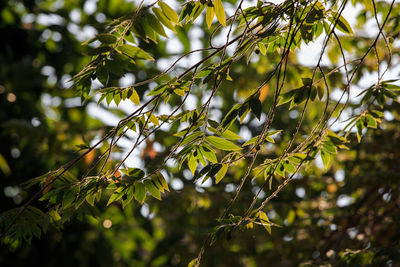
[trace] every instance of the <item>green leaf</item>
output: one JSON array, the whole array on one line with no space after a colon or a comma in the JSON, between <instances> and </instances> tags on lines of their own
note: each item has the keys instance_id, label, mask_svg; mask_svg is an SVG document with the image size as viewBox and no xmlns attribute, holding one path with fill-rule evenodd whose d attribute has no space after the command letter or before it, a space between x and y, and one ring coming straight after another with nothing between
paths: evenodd
<instances>
[{"instance_id":1,"label":"green leaf","mask_svg":"<svg viewBox=\"0 0 400 267\"><path fill-rule=\"evenodd\" d=\"M325 141L323 144L324 151L325 149L327 152L335 154L337 152L336 147L333 142L329 141Z\"/></svg>"},{"instance_id":2,"label":"green leaf","mask_svg":"<svg viewBox=\"0 0 400 267\"><path fill-rule=\"evenodd\" d=\"M180 23L179 22L179 17L175 11L169 6L166 3L159 1L158 4L161 8L163 12L170 20L176 24Z\"/></svg>"},{"instance_id":3,"label":"green leaf","mask_svg":"<svg viewBox=\"0 0 400 267\"><path fill-rule=\"evenodd\" d=\"M158 125L160 124L158 118L152 113L151 112L149 119L154 125Z\"/></svg>"},{"instance_id":4,"label":"green leaf","mask_svg":"<svg viewBox=\"0 0 400 267\"><path fill-rule=\"evenodd\" d=\"M118 106L121 100L121 95L120 93L115 91L113 95L113 99L116 105Z\"/></svg>"},{"instance_id":5,"label":"green leaf","mask_svg":"<svg viewBox=\"0 0 400 267\"><path fill-rule=\"evenodd\" d=\"M207 6L206 15L206 22L209 29L211 27L214 16L214 8L209 6Z\"/></svg>"},{"instance_id":6,"label":"green leaf","mask_svg":"<svg viewBox=\"0 0 400 267\"><path fill-rule=\"evenodd\" d=\"M267 230L270 235L271 233L271 229L270 222L265 212L261 211L259 211L258 216L260 221L263 225L266 230Z\"/></svg>"},{"instance_id":7,"label":"green leaf","mask_svg":"<svg viewBox=\"0 0 400 267\"><path fill-rule=\"evenodd\" d=\"M394 84L384 83L383 87L384 85L384 89L385 88L389 90L396 91L400 91L400 86Z\"/></svg>"},{"instance_id":8,"label":"green leaf","mask_svg":"<svg viewBox=\"0 0 400 267\"><path fill-rule=\"evenodd\" d=\"M185 91L180 89L176 89L175 88L174 93L180 96L184 96L185 95Z\"/></svg>"},{"instance_id":9,"label":"green leaf","mask_svg":"<svg viewBox=\"0 0 400 267\"><path fill-rule=\"evenodd\" d=\"M251 98L249 102L250 107L255 116L259 119L260 119L261 114L262 110L262 106L261 101L257 98Z\"/></svg>"},{"instance_id":10,"label":"green leaf","mask_svg":"<svg viewBox=\"0 0 400 267\"><path fill-rule=\"evenodd\" d=\"M186 2L184 5L179 17L179 21L183 21L186 17L188 17L186 21L186 23L188 23L190 19L190 16L192 12L195 5L194 3L190 1L191 2Z\"/></svg>"},{"instance_id":11,"label":"green leaf","mask_svg":"<svg viewBox=\"0 0 400 267\"><path fill-rule=\"evenodd\" d=\"M296 164L300 164L302 162L306 160L307 156L306 154L302 153L296 153L292 155L289 159L289 161L290 161Z\"/></svg>"},{"instance_id":12,"label":"green leaf","mask_svg":"<svg viewBox=\"0 0 400 267\"><path fill-rule=\"evenodd\" d=\"M256 136L247 141L242 145L243 147L246 146L256 143L256 142L260 137L261 136Z\"/></svg>"},{"instance_id":13,"label":"green leaf","mask_svg":"<svg viewBox=\"0 0 400 267\"><path fill-rule=\"evenodd\" d=\"M257 45L261 54L265 56L267 52L266 46L262 43L260 42L258 43L257 44Z\"/></svg>"},{"instance_id":14,"label":"green leaf","mask_svg":"<svg viewBox=\"0 0 400 267\"><path fill-rule=\"evenodd\" d=\"M242 145L243 147L246 146L256 143L256 142L260 137L261 136L256 136L247 141ZM271 143L275 143L275 140L270 137L271 136L268 136L273 134L268 134L265 136L265 140Z\"/></svg>"},{"instance_id":15,"label":"green leaf","mask_svg":"<svg viewBox=\"0 0 400 267\"><path fill-rule=\"evenodd\" d=\"M138 58L138 59L142 59L154 61L154 58L150 56L150 55L140 48L138 47L126 44L120 46L119 47L118 45L117 50L126 55L135 59Z\"/></svg>"},{"instance_id":16,"label":"green leaf","mask_svg":"<svg viewBox=\"0 0 400 267\"><path fill-rule=\"evenodd\" d=\"M318 84L317 89L318 97L321 101L324 95L324 91L325 91L323 87L319 85Z\"/></svg>"},{"instance_id":17,"label":"green leaf","mask_svg":"<svg viewBox=\"0 0 400 267\"><path fill-rule=\"evenodd\" d=\"M183 141L182 140L181 146L183 146L191 142L204 134L202 131L197 131L187 136L186 137Z\"/></svg>"},{"instance_id":18,"label":"green leaf","mask_svg":"<svg viewBox=\"0 0 400 267\"><path fill-rule=\"evenodd\" d=\"M154 31L163 36L167 38L168 38L167 34L165 32L164 28L160 22L159 21L157 17L152 14L148 13L146 15L146 20L149 25L154 29Z\"/></svg>"},{"instance_id":19,"label":"green leaf","mask_svg":"<svg viewBox=\"0 0 400 267\"><path fill-rule=\"evenodd\" d=\"M0 154L0 169L4 174L5 175L7 176L11 174L11 170L5 158Z\"/></svg>"},{"instance_id":20,"label":"green leaf","mask_svg":"<svg viewBox=\"0 0 400 267\"><path fill-rule=\"evenodd\" d=\"M226 26L225 11L221 0L214 0L214 8L215 14L218 20L224 27Z\"/></svg>"},{"instance_id":21,"label":"green leaf","mask_svg":"<svg viewBox=\"0 0 400 267\"><path fill-rule=\"evenodd\" d=\"M219 172L222 167L222 164L220 164L216 163L218 164L213 164L210 170L207 174L208 177L213 177ZM205 181L206 180L203 180L203 184Z\"/></svg>"},{"instance_id":22,"label":"green leaf","mask_svg":"<svg viewBox=\"0 0 400 267\"><path fill-rule=\"evenodd\" d=\"M171 30L176 33L176 30L173 24L164 14L161 9L157 8L158 7L153 7L152 10L161 23L165 25L165 26Z\"/></svg>"},{"instance_id":23,"label":"green leaf","mask_svg":"<svg viewBox=\"0 0 400 267\"><path fill-rule=\"evenodd\" d=\"M329 18L332 23L334 24L335 18L337 21L336 28L341 31L348 34L353 35L354 33L350 25L344 18L344 17L337 13L333 13L332 15L333 16Z\"/></svg>"},{"instance_id":24,"label":"green leaf","mask_svg":"<svg viewBox=\"0 0 400 267\"><path fill-rule=\"evenodd\" d=\"M62 208L64 209L69 207L75 199L77 195L79 192L79 188L78 186L74 186L67 191L63 194Z\"/></svg>"},{"instance_id":25,"label":"green leaf","mask_svg":"<svg viewBox=\"0 0 400 267\"><path fill-rule=\"evenodd\" d=\"M192 259L187 266L188 267L194 267L195 266L197 262L197 258L193 259Z\"/></svg>"},{"instance_id":26,"label":"green leaf","mask_svg":"<svg viewBox=\"0 0 400 267\"><path fill-rule=\"evenodd\" d=\"M206 145L200 147L201 154L208 160L213 163L218 163L217 158L215 154L215 150L214 152L211 148Z\"/></svg>"},{"instance_id":27,"label":"green leaf","mask_svg":"<svg viewBox=\"0 0 400 267\"><path fill-rule=\"evenodd\" d=\"M321 157L324 165L326 169L328 168L330 160L330 154L324 150L321 150Z\"/></svg>"},{"instance_id":28,"label":"green leaf","mask_svg":"<svg viewBox=\"0 0 400 267\"><path fill-rule=\"evenodd\" d=\"M196 158L193 154L190 154L188 157L187 162L188 160L188 166L194 176L195 170L196 172L197 164L198 164Z\"/></svg>"},{"instance_id":29,"label":"green leaf","mask_svg":"<svg viewBox=\"0 0 400 267\"><path fill-rule=\"evenodd\" d=\"M128 167L128 169L120 169L120 171L124 173L126 175L135 179L141 179L145 176L145 172L142 169L138 168L132 168Z\"/></svg>"},{"instance_id":30,"label":"green leaf","mask_svg":"<svg viewBox=\"0 0 400 267\"><path fill-rule=\"evenodd\" d=\"M117 37L111 34L104 33L102 34L98 34L96 35L96 39L97 39L101 42L105 44L112 44L116 42L117 41Z\"/></svg>"},{"instance_id":31,"label":"green leaf","mask_svg":"<svg viewBox=\"0 0 400 267\"><path fill-rule=\"evenodd\" d=\"M223 139L219 137L213 136L208 136L204 139L213 146L219 149L227 151L241 150L241 148L233 143L227 140Z\"/></svg>"},{"instance_id":32,"label":"green leaf","mask_svg":"<svg viewBox=\"0 0 400 267\"><path fill-rule=\"evenodd\" d=\"M98 65L96 71L96 75L99 81L105 86L107 86L108 81L109 77L109 73L107 68L103 65Z\"/></svg>"},{"instance_id":33,"label":"green leaf","mask_svg":"<svg viewBox=\"0 0 400 267\"><path fill-rule=\"evenodd\" d=\"M153 96L161 94L165 92L168 88L168 84L161 84L151 90L147 95L148 96Z\"/></svg>"},{"instance_id":34,"label":"green leaf","mask_svg":"<svg viewBox=\"0 0 400 267\"><path fill-rule=\"evenodd\" d=\"M204 156L201 150L199 149L195 150L197 151L197 155L196 157L204 167L205 165L206 167L207 163L204 158Z\"/></svg>"},{"instance_id":35,"label":"green leaf","mask_svg":"<svg viewBox=\"0 0 400 267\"><path fill-rule=\"evenodd\" d=\"M368 112L372 115L372 116L376 118L380 118L384 116L384 113L380 111L376 110L372 110Z\"/></svg>"},{"instance_id":36,"label":"green leaf","mask_svg":"<svg viewBox=\"0 0 400 267\"><path fill-rule=\"evenodd\" d=\"M118 200L122 198L124 194L123 192L124 188L123 187L119 187L119 189L118 187L110 197L108 203L107 201L107 206L111 204L113 202Z\"/></svg>"},{"instance_id":37,"label":"green leaf","mask_svg":"<svg viewBox=\"0 0 400 267\"><path fill-rule=\"evenodd\" d=\"M142 204L144 203L145 195L146 197L145 185L141 182L136 182L134 186L135 190L134 191L134 196L137 201Z\"/></svg>"},{"instance_id":38,"label":"green leaf","mask_svg":"<svg viewBox=\"0 0 400 267\"><path fill-rule=\"evenodd\" d=\"M296 217L296 214L294 210L290 210L287 217L287 221L288 225L292 225Z\"/></svg>"},{"instance_id":39,"label":"green leaf","mask_svg":"<svg viewBox=\"0 0 400 267\"><path fill-rule=\"evenodd\" d=\"M194 11L192 15L192 23L194 23L194 22L199 15L201 14L204 9L206 5L203 5L203 4L199 2L195 2L195 6Z\"/></svg>"},{"instance_id":40,"label":"green leaf","mask_svg":"<svg viewBox=\"0 0 400 267\"><path fill-rule=\"evenodd\" d=\"M125 195L125 199L123 199L122 204L123 208L125 208L132 200L134 196L134 192L135 190L134 186L130 186L126 191Z\"/></svg>"},{"instance_id":41,"label":"green leaf","mask_svg":"<svg viewBox=\"0 0 400 267\"><path fill-rule=\"evenodd\" d=\"M222 179L223 178L224 178L226 173L228 169L228 164L223 164L221 168L218 172L216 176L216 184L218 184Z\"/></svg>"},{"instance_id":42,"label":"green leaf","mask_svg":"<svg viewBox=\"0 0 400 267\"><path fill-rule=\"evenodd\" d=\"M367 114L365 119L368 127L373 128L377 128L377 123L375 118L369 114Z\"/></svg>"},{"instance_id":43,"label":"green leaf","mask_svg":"<svg viewBox=\"0 0 400 267\"><path fill-rule=\"evenodd\" d=\"M140 98L138 94L134 88L132 86L129 90L130 97L129 98L134 104L139 105L140 105Z\"/></svg>"},{"instance_id":44,"label":"green leaf","mask_svg":"<svg viewBox=\"0 0 400 267\"><path fill-rule=\"evenodd\" d=\"M100 46L96 48L88 48L88 51L87 49L86 54L92 56L101 54L109 52L112 48L109 46Z\"/></svg>"},{"instance_id":45,"label":"green leaf","mask_svg":"<svg viewBox=\"0 0 400 267\"><path fill-rule=\"evenodd\" d=\"M238 140L242 139L242 137L235 133L229 130L225 130L221 135L221 137L222 137L229 140Z\"/></svg>"},{"instance_id":46,"label":"green leaf","mask_svg":"<svg viewBox=\"0 0 400 267\"><path fill-rule=\"evenodd\" d=\"M283 165L285 170L286 171L290 173L293 173L297 170L296 169L288 160L284 162L283 161Z\"/></svg>"},{"instance_id":47,"label":"green leaf","mask_svg":"<svg viewBox=\"0 0 400 267\"><path fill-rule=\"evenodd\" d=\"M225 129L229 127L235 120L239 113L239 109L240 105L235 105L228 113L222 121L221 126Z\"/></svg>"},{"instance_id":48,"label":"green leaf","mask_svg":"<svg viewBox=\"0 0 400 267\"><path fill-rule=\"evenodd\" d=\"M278 106L282 105L290 101L294 98L297 89L293 90L292 90L283 94L280 94L280 99L277 105Z\"/></svg>"},{"instance_id":49,"label":"green leaf","mask_svg":"<svg viewBox=\"0 0 400 267\"><path fill-rule=\"evenodd\" d=\"M168 191L169 193L169 188L168 184L165 179L163 175L162 176L161 172L157 172L156 174L156 178L158 182L162 187L164 189Z\"/></svg>"},{"instance_id":50,"label":"green leaf","mask_svg":"<svg viewBox=\"0 0 400 267\"><path fill-rule=\"evenodd\" d=\"M230 130L226 130L221 134L220 135L219 131L212 127L208 127L208 131L209 130L214 133L221 136L222 137L229 140L238 140L243 138ZM209 121L210 123L210 120Z\"/></svg>"},{"instance_id":51,"label":"green leaf","mask_svg":"<svg viewBox=\"0 0 400 267\"><path fill-rule=\"evenodd\" d=\"M285 177L285 169L283 163L281 162L276 169L276 173L282 177Z\"/></svg>"},{"instance_id":52,"label":"green leaf","mask_svg":"<svg viewBox=\"0 0 400 267\"><path fill-rule=\"evenodd\" d=\"M155 198L159 200L161 200L161 196L160 192L154 184L153 181L149 180L145 180L144 183L145 186L147 191Z\"/></svg>"},{"instance_id":53,"label":"green leaf","mask_svg":"<svg viewBox=\"0 0 400 267\"><path fill-rule=\"evenodd\" d=\"M50 211L49 214L51 218L55 221L61 220L61 217L57 211L53 209L53 210Z\"/></svg>"}]
</instances>

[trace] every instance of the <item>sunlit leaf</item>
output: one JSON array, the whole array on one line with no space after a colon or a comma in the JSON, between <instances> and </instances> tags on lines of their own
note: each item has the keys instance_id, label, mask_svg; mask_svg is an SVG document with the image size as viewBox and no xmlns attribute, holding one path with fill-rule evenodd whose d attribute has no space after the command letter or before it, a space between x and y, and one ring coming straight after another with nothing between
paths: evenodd
<instances>
[{"instance_id":1,"label":"sunlit leaf","mask_svg":"<svg viewBox=\"0 0 400 267\"><path fill-rule=\"evenodd\" d=\"M218 20L224 27L226 26L225 11L221 0L214 0L214 8L215 14Z\"/></svg>"},{"instance_id":2,"label":"sunlit leaf","mask_svg":"<svg viewBox=\"0 0 400 267\"><path fill-rule=\"evenodd\" d=\"M208 136L205 138L207 142L208 142L213 146L219 149L229 151L238 150L242 149L240 147L229 141L215 136Z\"/></svg>"},{"instance_id":3,"label":"sunlit leaf","mask_svg":"<svg viewBox=\"0 0 400 267\"><path fill-rule=\"evenodd\" d=\"M154 185L153 181L149 180L145 180L144 183L146 189L150 194L150 195L159 200L161 200L161 196L160 192L156 186Z\"/></svg>"},{"instance_id":4,"label":"sunlit leaf","mask_svg":"<svg viewBox=\"0 0 400 267\"><path fill-rule=\"evenodd\" d=\"M209 29L211 27L214 16L214 8L209 6L207 6L206 15L206 22Z\"/></svg>"},{"instance_id":5,"label":"sunlit leaf","mask_svg":"<svg viewBox=\"0 0 400 267\"><path fill-rule=\"evenodd\" d=\"M158 4L161 8L163 12L172 22L177 23L179 22L179 17L175 11L169 6L165 3L161 1L158 1Z\"/></svg>"},{"instance_id":6,"label":"sunlit leaf","mask_svg":"<svg viewBox=\"0 0 400 267\"><path fill-rule=\"evenodd\" d=\"M228 169L228 164L223 164L221 168L218 172L216 176L216 184L218 184L224 177Z\"/></svg>"}]
</instances>

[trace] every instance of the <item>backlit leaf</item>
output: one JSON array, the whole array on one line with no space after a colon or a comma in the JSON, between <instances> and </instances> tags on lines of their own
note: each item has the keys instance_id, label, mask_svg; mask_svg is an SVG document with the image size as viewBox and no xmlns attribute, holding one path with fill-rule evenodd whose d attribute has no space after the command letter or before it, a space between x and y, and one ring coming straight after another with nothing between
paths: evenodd
<instances>
[{"instance_id":1,"label":"backlit leaf","mask_svg":"<svg viewBox=\"0 0 400 267\"><path fill-rule=\"evenodd\" d=\"M136 182L134 186L135 190L134 191L134 196L137 201L142 204L143 204L146 194L145 185L141 182Z\"/></svg>"},{"instance_id":2,"label":"backlit leaf","mask_svg":"<svg viewBox=\"0 0 400 267\"><path fill-rule=\"evenodd\" d=\"M165 3L161 1L159 1L158 4L161 8L163 12L172 22L177 23L179 22L179 17L175 11L169 6Z\"/></svg>"},{"instance_id":3,"label":"backlit leaf","mask_svg":"<svg viewBox=\"0 0 400 267\"><path fill-rule=\"evenodd\" d=\"M223 164L221 168L218 172L216 176L216 184L218 184L222 179L223 178L224 178L226 173L228 169L228 164Z\"/></svg>"},{"instance_id":4,"label":"backlit leaf","mask_svg":"<svg viewBox=\"0 0 400 267\"><path fill-rule=\"evenodd\" d=\"M214 17L214 8L209 6L207 6L206 15L206 21L208 28L210 28Z\"/></svg>"},{"instance_id":5,"label":"backlit leaf","mask_svg":"<svg viewBox=\"0 0 400 267\"><path fill-rule=\"evenodd\" d=\"M116 42L117 41L117 37L111 34L104 33L102 34L98 34L96 35L96 39L97 39L101 42L107 44L112 44Z\"/></svg>"},{"instance_id":6,"label":"backlit leaf","mask_svg":"<svg viewBox=\"0 0 400 267\"><path fill-rule=\"evenodd\" d=\"M213 136L208 136L204 139L213 146L219 149L227 151L240 150L241 148L233 143L227 140L223 139L219 137Z\"/></svg>"},{"instance_id":7,"label":"backlit leaf","mask_svg":"<svg viewBox=\"0 0 400 267\"><path fill-rule=\"evenodd\" d=\"M164 14L161 9L157 8L158 7L153 7L152 9L154 13L162 24L166 25L165 26L171 30L176 33L176 32L175 28L173 24Z\"/></svg>"},{"instance_id":8,"label":"backlit leaf","mask_svg":"<svg viewBox=\"0 0 400 267\"><path fill-rule=\"evenodd\" d=\"M154 58L153 58L147 53L145 51L138 47L126 44L117 47L117 50L124 54L125 54L135 59L142 59L154 61Z\"/></svg>"},{"instance_id":9,"label":"backlit leaf","mask_svg":"<svg viewBox=\"0 0 400 267\"><path fill-rule=\"evenodd\" d=\"M150 195L159 200L161 200L161 196L160 192L156 186L154 185L153 181L149 180L145 180L144 183L145 186L147 191L151 194Z\"/></svg>"},{"instance_id":10,"label":"backlit leaf","mask_svg":"<svg viewBox=\"0 0 400 267\"><path fill-rule=\"evenodd\" d=\"M215 0L214 3L214 8L215 14L218 20L224 27L226 26L225 11L221 0Z\"/></svg>"}]
</instances>

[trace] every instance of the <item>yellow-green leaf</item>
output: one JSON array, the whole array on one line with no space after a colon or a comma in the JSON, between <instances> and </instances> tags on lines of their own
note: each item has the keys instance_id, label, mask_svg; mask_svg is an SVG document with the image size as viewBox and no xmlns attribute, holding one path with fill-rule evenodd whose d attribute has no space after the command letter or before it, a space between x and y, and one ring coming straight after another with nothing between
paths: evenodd
<instances>
[{"instance_id":1,"label":"yellow-green leaf","mask_svg":"<svg viewBox=\"0 0 400 267\"><path fill-rule=\"evenodd\" d=\"M159 125L160 124L158 119L154 114L150 114L149 120L155 125Z\"/></svg>"},{"instance_id":2,"label":"yellow-green leaf","mask_svg":"<svg viewBox=\"0 0 400 267\"><path fill-rule=\"evenodd\" d=\"M197 258L193 259L192 259L187 266L188 267L194 267L197 262Z\"/></svg>"},{"instance_id":3,"label":"yellow-green leaf","mask_svg":"<svg viewBox=\"0 0 400 267\"><path fill-rule=\"evenodd\" d=\"M159 200L161 200L161 196L160 192L151 180L145 180L144 183L145 186L147 191L155 198Z\"/></svg>"},{"instance_id":4,"label":"yellow-green leaf","mask_svg":"<svg viewBox=\"0 0 400 267\"><path fill-rule=\"evenodd\" d=\"M131 100L131 101L137 105L140 105L140 98L138 94L134 88L133 87L130 89L131 95L129 99Z\"/></svg>"},{"instance_id":5,"label":"yellow-green leaf","mask_svg":"<svg viewBox=\"0 0 400 267\"><path fill-rule=\"evenodd\" d=\"M213 146L222 150L229 151L238 150L242 149L240 147L229 141L215 136L208 136L205 138L207 142L208 142Z\"/></svg>"},{"instance_id":6,"label":"yellow-green leaf","mask_svg":"<svg viewBox=\"0 0 400 267\"><path fill-rule=\"evenodd\" d=\"M126 55L135 59L141 59L150 60L154 61L154 58L152 57L146 52L140 48L138 47L126 44L125 44L117 47L117 50Z\"/></svg>"},{"instance_id":7,"label":"yellow-green leaf","mask_svg":"<svg viewBox=\"0 0 400 267\"><path fill-rule=\"evenodd\" d=\"M142 204L143 204L144 200L146 195L145 186L142 182L136 182L135 185L134 196L137 201Z\"/></svg>"},{"instance_id":8,"label":"yellow-green leaf","mask_svg":"<svg viewBox=\"0 0 400 267\"><path fill-rule=\"evenodd\" d=\"M211 27L214 16L214 8L209 6L207 6L206 15L206 22L209 29Z\"/></svg>"},{"instance_id":9,"label":"yellow-green leaf","mask_svg":"<svg viewBox=\"0 0 400 267\"><path fill-rule=\"evenodd\" d=\"M55 221L61 220L61 216L59 214L56 210L51 210L49 213L50 217Z\"/></svg>"},{"instance_id":10,"label":"yellow-green leaf","mask_svg":"<svg viewBox=\"0 0 400 267\"><path fill-rule=\"evenodd\" d=\"M11 173L11 169L10 169L8 164L4 157L0 154L0 168L5 175L10 175Z\"/></svg>"},{"instance_id":11,"label":"yellow-green leaf","mask_svg":"<svg viewBox=\"0 0 400 267\"><path fill-rule=\"evenodd\" d=\"M117 41L117 37L111 34L105 33L101 34L97 34L96 36L96 40L97 39L101 42L107 44L112 44L116 42Z\"/></svg>"},{"instance_id":12,"label":"yellow-green leaf","mask_svg":"<svg viewBox=\"0 0 400 267\"><path fill-rule=\"evenodd\" d=\"M177 24L179 23L179 17L175 11L169 6L166 3L159 1L158 4L161 8L163 12L166 16L167 17L173 22Z\"/></svg>"},{"instance_id":13,"label":"yellow-green leaf","mask_svg":"<svg viewBox=\"0 0 400 267\"><path fill-rule=\"evenodd\" d=\"M169 193L169 189L168 184L165 179L163 175L159 172L156 173L158 174L156 174L158 182L160 183L163 188L164 189L168 191Z\"/></svg>"},{"instance_id":14,"label":"yellow-green leaf","mask_svg":"<svg viewBox=\"0 0 400 267\"><path fill-rule=\"evenodd\" d=\"M215 151L211 149L213 148L206 146L202 146L204 147L200 147L200 151L203 156L208 160L213 163L218 163L217 158L215 154Z\"/></svg>"},{"instance_id":15,"label":"yellow-green leaf","mask_svg":"<svg viewBox=\"0 0 400 267\"><path fill-rule=\"evenodd\" d=\"M334 13L330 20L333 24L335 23L334 20L337 20L336 27L339 30L345 33L347 33L351 35L355 34L354 33L349 23L344 18L344 17L337 13Z\"/></svg>"},{"instance_id":16,"label":"yellow-green leaf","mask_svg":"<svg viewBox=\"0 0 400 267\"><path fill-rule=\"evenodd\" d=\"M288 225L292 225L295 220L296 216L296 214L294 210L290 210L287 217L287 221Z\"/></svg>"},{"instance_id":17,"label":"yellow-green leaf","mask_svg":"<svg viewBox=\"0 0 400 267\"><path fill-rule=\"evenodd\" d=\"M123 197L123 189L124 189L123 187L119 187L119 189L118 187L110 197L108 203L107 201L107 206L111 204L111 203L120 199ZM94 195L93 193L92 196Z\"/></svg>"},{"instance_id":18,"label":"yellow-green leaf","mask_svg":"<svg viewBox=\"0 0 400 267\"><path fill-rule=\"evenodd\" d=\"M215 0L214 3L214 8L215 14L219 22L225 27L226 25L225 13L223 5L221 0Z\"/></svg>"},{"instance_id":19,"label":"yellow-green leaf","mask_svg":"<svg viewBox=\"0 0 400 267\"><path fill-rule=\"evenodd\" d=\"M191 154L190 156L189 154L188 160L188 164L189 168L191 171L194 176L194 173L197 167L197 163L198 165L196 158Z\"/></svg>"},{"instance_id":20,"label":"yellow-green leaf","mask_svg":"<svg viewBox=\"0 0 400 267\"><path fill-rule=\"evenodd\" d=\"M154 13L162 24L163 24L168 28L176 33L176 32L175 28L173 24L164 14L161 9L157 8L158 7L153 7L152 9Z\"/></svg>"},{"instance_id":21,"label":"yellow-green leaf","mask_svg":"<svg viewBox=\"0 0 400 267\"><path fill-rule=\"evenodd\" d=\"M149 25L159 34L167 38L168 38L167 34L165 32L164 28L157 18L153 14L147 13L146 16L146 20Z\"/></svg>"},{"instance_id":22,"label":"yellow-green leaf","mask_svg":"<svg viewBox=\"0 0 400 267\"><path fill-rule=\"evenodd\" d=\"M259 217L260 221L263 225L266 230L267 230L270 235L271 233L271 229L270 225L269 221L270 222L265 212L261 211L259 211Z\"/></svg>"},{"instance_id":23,"label":"yellow-green leaf","mask_svg":"<svg viewBox=\"0 0 400 267\"><path fill-rule=\"evenodd\" d=\"M223 164L221 169L218 172L216 176L216 184L218 184L222 179L223 178L224 178L226 173L228 169L228 164Z\"/></svg>"},{"instance_id":24,"label":"yellow-green leaf","mask_svg":"<svg viewBox=\"0 0 400 267\"><path fill-rule=\"evenodd\" d=\"M180 96L184 96L185 95L185 91L181 89L176 89L175 88L174 93Z\"/></svg>"}]
</instances>

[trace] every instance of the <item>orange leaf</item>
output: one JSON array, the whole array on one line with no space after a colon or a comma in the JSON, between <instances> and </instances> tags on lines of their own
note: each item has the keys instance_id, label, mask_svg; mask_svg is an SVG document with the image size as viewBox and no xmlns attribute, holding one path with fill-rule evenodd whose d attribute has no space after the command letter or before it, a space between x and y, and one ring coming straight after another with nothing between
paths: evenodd
<instances>
[{"instance_id":1,"label":"orange leaf","mask_svg":"<svg viewBox=\"0 0 400 267\"><path fill-rule=\"evenodd\" d=\"M90 165L93 161L94 160L95 152L93 149L92 151L91 151L87 154L85 155L84 160L84 161L86 165Z\"/></svg>"},{"instance_id":2,"label":"orange leaf","mask_svg":"<svg viewBox=\"0 0 400 267\"><path fill-rule=\"evenodd\" d=\"M268 90L269 88L267 84L266 84L262 86L260 90L260 94L259 99L262 104L263 102L266 98L268 94Z\"/></svg>"},{"instance_id":3,"label":"orange leaf","mask_svg":"<svg viewBox=\"0 0 400 267\"><path fill-rule=\"evenodd\" d=\"M53 176L50 176L46 178L44 185L43 195L44 195L50 191L52 187L52 184L51 183L53 179Z\"/></svg>"}]
</instances>

